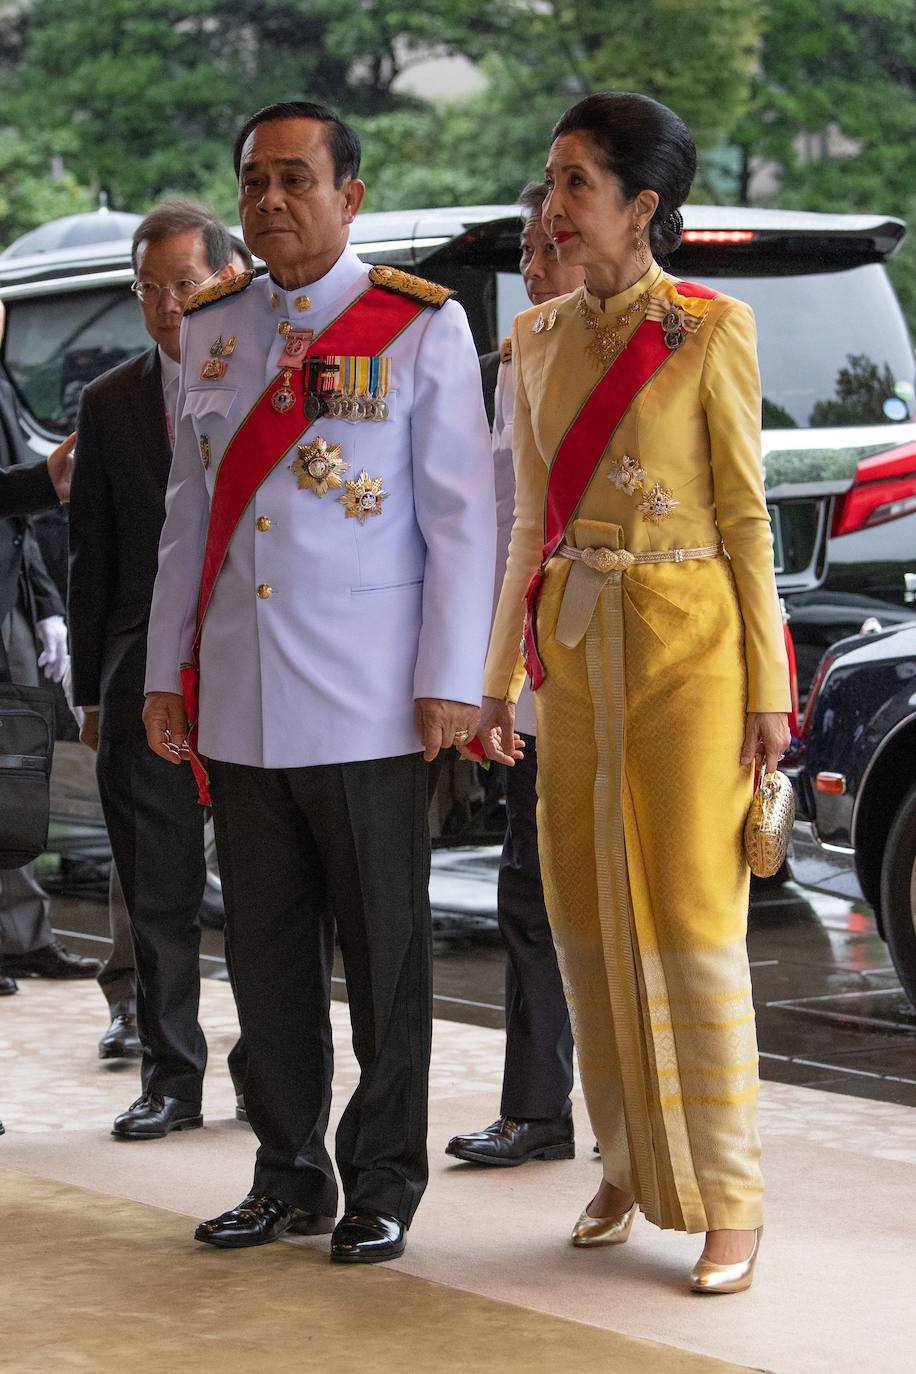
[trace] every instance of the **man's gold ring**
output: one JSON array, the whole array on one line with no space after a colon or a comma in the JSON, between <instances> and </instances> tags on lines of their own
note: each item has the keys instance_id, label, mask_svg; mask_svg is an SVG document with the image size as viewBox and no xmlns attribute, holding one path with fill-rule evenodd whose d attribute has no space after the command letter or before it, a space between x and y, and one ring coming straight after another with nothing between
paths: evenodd
<instances>
[{"instance_id":1,"label":"man's gold ring","mask_svg":"<svg viewBox=\"0 0 916 1374\"><path fill-rule=\"evenodd\" d=\"M456 731L453 738L455 744L465 745L470 737L470 731L467 729L461 729Z\"/></svg>"}]
</instances>

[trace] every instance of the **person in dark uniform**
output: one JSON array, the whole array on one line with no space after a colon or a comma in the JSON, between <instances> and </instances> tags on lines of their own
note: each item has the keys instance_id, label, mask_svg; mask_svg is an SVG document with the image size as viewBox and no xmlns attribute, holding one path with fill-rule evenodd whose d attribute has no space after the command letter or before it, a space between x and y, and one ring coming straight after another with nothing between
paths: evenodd
<instances>
[{"instance_id":1,"label":"person in dark uniform","mask_svg":"<svg viewBox=\"0 0 916 1374\"><path fill-rule=\"evenodd\" d=\"M48 463L28 464L29 454L17 416L14 392L5 376L0 376L0 619L0 674L25 685L38 685L40 666L46 677L59 681L67 668L67 638L62 601L47 568L27 516L60 503L59 491L68 493L73 436L57 449ZM57 940L50 924L50 900L33 876L31 864L21 869L0 871L0 996L16 993L16 977L87 978L95 976L101 966L97 960L78 956ZM0 339L3 333L4 313L0 302Z\"/></svg>"},{"instance_id":2,"label":"person in dark uniform","mask_svg":"<svg viewBox=\"0 0 916 1374\"><path fill-rule=\"evenodd\" d=\"M231 278L229 232L199 205L180 200L158 206L139 224L133 239L134 287L154 347L91 382L82 393L78 421L80 461L74 478L71 505L70 613L74 702L85 711L81 740L97 751L97 777L115 864L130 922L136 967L136 1026L142 1046L141 1097L115 1120L113 1134L126 1140L149 1139L202 1125L201 1094L207 1047L198 1021L200 930L198 916L206 878L203 833L204 817L189 770L173 770L149 751L141 721L147 628L172 451L179 370L179 332L185 300L204 283ZM122 953L109 981L123 999L112 1006L112 1026L99 1051L124 1051L132 1030L130 998L133 979L121 938Z\"/></svg>"},{"instance_id":3,"label":"person in dark uniform","mask_svg":"<svg viewBox=\"0 0 916 1374\"><path fill-rule=\"evenodd\" d=\"M506 951L506 1050L500 1116L484 1130L452 1137L445 1153L467 1162L515 1167L533 1159L568 1159L574 1157L574 1132L570 1098L573 1079L571 1029L543 896L537 850L536 797L537 764L534 705L527 686L517 706L516 728L525 740L524 756L506 774L507 829L499 873L497 911L500 932ZM539 218L548 189L542 184L529 184L520 195L522 218L520 271L531 303L539 306L580 287L584 277L580 268L562 267ZM501 586L513 517L515 484L512 457L512 429L514 398L511 352L508 339L502 348L496 384L492 439L498 522L497 597Z\"/></svg>"}]
</instances>

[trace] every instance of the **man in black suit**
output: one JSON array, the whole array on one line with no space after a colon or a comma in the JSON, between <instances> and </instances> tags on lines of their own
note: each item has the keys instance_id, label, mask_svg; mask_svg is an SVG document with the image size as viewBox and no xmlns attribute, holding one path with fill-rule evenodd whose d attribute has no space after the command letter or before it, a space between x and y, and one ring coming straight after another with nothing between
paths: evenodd
<instances>
[{"instance_id":1,"label":"man in black suit","mask_svg":"<svg viewBox=\"0 0 916 1374\"><path fill-rule=\"evenodd\" d=\"M14 681L37 686L39 665L59 681L66 667L66 630L63 618L64 608L27 517L66 498L72 461L73 436L55 452L49 464L24 465L29 456L17 416L13 390L5 376L0 375L0 614L0 677L8 672ZM49 921L49 898L36 881L29 865L21 869L0 871L0 996L17 991L16 976L93 977L101 965L69 952L55 937ZM36 660L36 632L43 647L42 659ZM3 308L0 302L0 339L3 332ZM55 472L63 496L55 488Z\"/></svg>"},{"instance_id":2,"label":"man in black suit","mask_svg":"<svg viewBox=\"0 0 916 1374\"><path fill-rule=\"evenodd\" d=\"M113 1134L125 1139L147 1139L202 1125L201 1094L207 1047L199 1023L199 910L205 883L203 819L190 769L174 769L148 749L142 723L147 627L170 464L178 385L179 333L185 302L201 286L231 276L229 234L203 207L177 200L157 207L140 223L133 239L134 288L154 347L91 382L82 393L77 428L80 459L71 497L70 614L74 702L86 712L81 738L97 751L97 774L104 813L130 920L137 972L137 1023L142 1046L142 1097L115 1120Z\"/></svg>"}]
</instances>

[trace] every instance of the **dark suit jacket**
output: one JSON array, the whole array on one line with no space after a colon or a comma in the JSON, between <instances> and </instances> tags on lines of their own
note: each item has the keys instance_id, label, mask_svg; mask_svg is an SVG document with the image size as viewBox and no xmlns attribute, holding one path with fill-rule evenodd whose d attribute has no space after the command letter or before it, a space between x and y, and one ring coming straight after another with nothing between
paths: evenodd
<instances>
[{"instance_id":1,"label":"dark suit jacket","mask_svg":"<svg viewBox=\"0 0 916 1374\"><path fill-rule=\"evenodd\" d=\"M36 620L64 613L63 602L48 572L40 549L27 517L32 513L59 504L45 463L33 464L18 422L13 391L7 379L0 375L0 624L6 619L27 580Z\"/></svg>"},{"instance_id":2,"label":"dark suit jacket","mask_svg":"<svg viewBox=\"0 0 916 1374\"><path fill-rule=\"evenodd\" d=\"M78 450L70 501L71 542L69 608L74 699L77 705L102 707L101 731L111 738L131 738L143 733L140 715L143 705L148 617L157 568L158 544L165 513L164 501L171 460L157 349L152 349L92 381L83 391L77 420Z\"/></svg>"}]
</instances>

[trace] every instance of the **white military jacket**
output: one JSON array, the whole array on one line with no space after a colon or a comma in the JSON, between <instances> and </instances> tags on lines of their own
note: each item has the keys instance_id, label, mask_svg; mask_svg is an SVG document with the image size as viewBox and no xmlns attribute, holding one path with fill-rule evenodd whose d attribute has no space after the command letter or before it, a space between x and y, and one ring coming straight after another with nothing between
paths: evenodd
<instances>
[{"instance_id":1,"label":"white military jacket","mask_svg":"<svg viewBox=\"0 0 916 1374\"><path fill-rule=\"evenodd\" d=\"M495 522L492 462L476 352L463 308L451 300L440 309L426 308L390 347L389 417L378 422L319 418L303 437L340 445L349 480L364 470L387 492L377 516L350 519L333 489L320 497L300 486L289 464L298 457L294 443L251 499L232 538L204 623L200 652L199 748L207 758L274 769L373 759L419 751L422 745L414 720L414 698L436 697L478 704L491 612L495 559ZM323 279L289 292L266 277L185 317L181 339L182 364L175 443L149 628L146 691L180 691L179 667L191 658L199 582L214 483L226 445L257 398L279 370L285 343L280 323L321 331L369 285L369 270L349 246ZM236 340L222 377L201 376L217 339Z\"/></svg>"}]
</instances>

